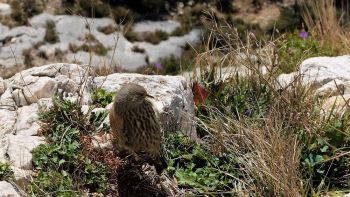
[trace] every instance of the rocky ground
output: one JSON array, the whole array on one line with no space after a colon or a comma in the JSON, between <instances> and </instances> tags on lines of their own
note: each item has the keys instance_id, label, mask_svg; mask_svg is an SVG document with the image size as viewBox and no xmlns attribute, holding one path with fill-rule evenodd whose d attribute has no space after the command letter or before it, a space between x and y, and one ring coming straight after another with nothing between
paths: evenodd
<instances>
[{"instance_id":1,"label":"rocky ground","mask_svg":"<svg viewBox=\"0 0 350 197\"><path fill-rule=\"evenodd\" d=\"M190 1L186 4L179 3L176 9L170 12L168 16L158 21L140 21L131 25L127 23L120 25L110 18L91 18L74 15L55 15L62 6L62 1L56 0L46 4L42 13L29 17L27 25L14 25L11 13L20 11L11 8L7 0L0 4L0 14L2 25L0 22L0 76L4 78L10 77L21 70L32 67L57 62L61 62L85 64L90 64L96 69L111 73L121 71L132 71L143 66L152 65L168 57L180 57L185 49L191 48L203 42L203 32L198 28L187 23L200 23L203 13L202 8L211 10L221 17L226 18L232 16L249 24L255 24L265 31L269 30L282 14L281 9L293 5L294 1L283 1L283 3L263 3L257 8L252 7L252 2L243 3L239 1L234 3L235 11L226 15L220 14L221 7L213 8L205 4L199 6Z\"/></svg>"},{"instance_id":2,"label":"rocky ground","mask_svg":"<svg viewBox=\"0 0 350 197\"><path fill-rule=\"evenodd\" d=\"M87 71L81 66L73 64L53 64L25 70L8 79L0 79L0 134L0 162L10 162L15 174L15 182L11 183L4 181L0 182L1 195L10 195L19 196L17 185L31 178L33 168L31 151L40 144L45 143L45 138L39 135L40 129L39 112L52 106L52 96L57 93L69 100L81 99L82 107L86 109L91 101L90 94L94 87L101 87L107 91L116 92L121 84L132 82L143 85L149 93L155 97L155 105L160 113L160 118L163 129L168 131L179 128L187 135L196 136L193 123L194 109L193 98L191 89L185 78L178 76L147 76L136 74L112 74L105 77L95 77L87 76ZM325 113L336 103L338 113L343 113L347 107L346 99L350 98L349 89L350 56L341 56L339 57L320 57L307 59L302 63L300 71L303 77L303 83L318 86L318 94L330 96L324 106ZM300 76L300 73L292 73L287 75L283 74L280 77L281 85L285 86L290 83L294 76ZM104 110L108 110L111 105L107 106Z\"/></svg>"},{"instance_id":3,"label":"rocky ground","mask_svg":"<svg viewBox=\"0 0 350 197\"><path fill-rule=\"evenodd\" d=\"M194 114L193 98L191 90L184 78L177 76L172 77L168 76L147 76L135 74L113 74L106 77L89 77L87 72L82 66L71 64L53 64L45 66L38 67L23 71L10 78L5 80L1 79L0 106L0 120L1 141L0 146L0 162L10 162L15 172L15 178L18 183L23 179L27 179L31 176L32 164L32 158L31 151L40 144L45 143L45 139L37 133L40 131L39 112L52 106L52 102L51 98L56 94L60 94L66 99L73 100L82 99L82 110L86 109L91 101L90 94L93 89L97 87L101 87L109 91L115 92L119 89L121 84L131 82L143 85L147 90L151 94L155 97L154 104L160 113L159 116L163 128L167 130L180 130L190 136L196 136L195 129L192 121ZM14 191L10 189L8 190L0 190L1 195L10 194L5 191ZM10 186L8 183L2 182L1 187ZM112 105L109 105L104 109L99 110L108 110ZM104 122L108 123L108 119Z\"/></svg>"},{"instance_id":4,"label":"rocky ground","mask_svg":"<svg viewBox=\"0 0 350 197\"><path fill-rule=\"evenodd\" d=\"M25 190L38 172L33 163L33 150L42 144L49 143L42 133L43 123L40 119L42 112L53 107L53 96L59 96L65 100L76 101L84 114L90 117L92 113L108 112L112 104L92 109L93 92L98 89L115 94L122 84L131 82L143 85L150 95L154 96L154 105L159 113L159 118L163 131L180 131L193 139L197 139L196 125L194 121L196 115L192 82L200 70L183 73L178 76L146 75L127 73L113 73L120 71L131 71L146 65L152 65L169 56L181 57L185 49L201 42L203 30L197 28L193 28L180 35L175 33L185 25L175 20L149 21L136 22L131 26L118 24L110 18L90 18L71 15L54 15L55 11L60 4L60 0L55 0L48 4L44 13L31 17L26 26L13 26L0 24L0 163L9 163L15 178L0 182L0 196L25 196ZM316 94L325 100L320 108L322 116L332 113L344 114L349 111L350 87L350 55L334 57L315 57L304 60L296 72L279 75L277 87L288 88L293 82L316 88ZM292 0L274 4L264 4L257 10L247 6L243 0L234 6L238 9L237 16L246 22L259 24L263 30L268 30L281 14L281 7L291 6L295 1ZM164 191L169 195L181 195L175 180L163 175L159 180L152 182L153 186ZM243 77L247 70L244 64L239 67L223 67L216 78L227 80L236 76L236 72ZM102 132L92 136L93 149L98 151L104 148L111 148L110 135ZM12 11L7 1L0 1L0 17L7 17ZM123 175L131 180L125 180L125 188L129 188L129 181L139 181L139 177L133 175L132 169L127 169ZM170 13L173 19L185 14L188 5L179 4L175 13ZM109 125L107 117L97 126L98 130ZM263 75L269 75L268 68L263 67L259 72ZM156 40L144 39L146 34L150 37L159 36ZM145 173L153 178L155 173L150 170ZM133 34L126 34L127 30ZM255 64L258 60L254 59Z\"/></svg>"},{"instance_id":5,"label":"rocky ground","mask_svg":"<svg viewBox=\"0 0 350 197\"><path fill-rule=\"evenodd\" d=\"M200 41L200 30L194 30L183 36L177 36L171 37L157 44L153 44L145 42L129 42L121 32L101 32L101 29L108 28L117 29L117 24L112 20L107 18L101 19L97 19L85 18L77 16L41 14L30 19L30 26L19 26L11 29L3 25L0 26L0 42L2 43L0 56L1 76L5 78L11 76L29 65L36 65L46 62L54 62L56 61L89 64L96 68L101 67L119 68L126 70L134 70L151 62L154 63L165 57L172 55L178 57L181 55L182 49L186 44L190 44L194 45ZM153 32L159 30L170 33L181 25L174 21L163 21L161 22L146 22L136 23L133 28L135 33ZM45 39L48 22L52 22L57 40L53 43L48 43ZM88 44L94 47L98 47L99 51L91 53L80 47L87 47Z\"/></svg>"}]
</instances>

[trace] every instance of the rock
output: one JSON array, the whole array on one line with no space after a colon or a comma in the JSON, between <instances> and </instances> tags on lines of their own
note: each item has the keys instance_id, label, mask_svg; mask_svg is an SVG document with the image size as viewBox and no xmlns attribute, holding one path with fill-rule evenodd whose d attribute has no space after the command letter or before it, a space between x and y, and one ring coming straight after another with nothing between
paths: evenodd
<instances>
[{"instance_id":1,"label":"rock","mask_svg":"<svg viewBox=\"0 0 350 197\"><path fill-rule=\"evenodd\" d=\"M0 42L5 42L6 44L1 47L0 60L0 76L7 78L22 70L24 67L24 57L23 53L25 50L29 50L44 39L46 29L42 28L35 28L24 26L20 26L11 29L8 31L3 32L5 33L0 34ZM10 39L10 42L6 41Z\"/></svg>"},{"instance_id":2,"label":"rock","mask_svg":"<svg viewBox=\"0 0 350 197\"><path fill-rule=\"evenodd\" d=\"M0 76L0 96L4 93L7 88L6 83Z\"/></svg>"},{"instance_id":3,"label":"rock","mask_svg":"<svg viewBox=\"0 0 350 197\"><path fill-rule=\"evenodd\" d=\"M97 87L101 87L111 92L117 92L123 83L134 83L144 86L150 95L154 96L154 104L156 109L158 110L163 131L181 131L185 134L194 137L196 136L194 120L194 110L193 97L191 89L188 85L184 77L178 76L156 76L158 75L149 76L137 74L131 74L123 73L121 74L112 74L106 77L98 77L94 78L94 83Z\"/></svg>"},{"instance_id":4,"label":"rock","mask_svg":"<svg viewBox=\"0 0 350 197\"><path fill-rule=\"evenodd\" d=\"M132 43L125 38L122 32L117 32L105 33L101 32L101 28L108 27L117 27L115 21L109 18L86 18L78 16L64 15L52 15L47 13L43 13L35 16L28 21L31 26L20 26L10 29L8 27L0 25L0 43L4 43L0 47L1 51L0 56L0 77L8 78L25 68L24 63L25 57L23 52L32 57L33 65L55 60L61 61L65 61L89 65L93 68L110 67L114 69L117 66L127 70L134 70L140 67L148 64L147 57L151 64L157 62L164 58L173 55L178 58L183 51L183 47L187 44L193 45L200 42L200 30L194 30L183 36L172 37L155 45L144 42L138 42ZM134 27L134 31L141 33L158 29L170 33L180 26L179 22L171 21L165 21L149 22L137 22ZM79 47L87 44L87 36L94 38L91 44L99 44L107 54L97 54L79 50ZM50 43L44 42L47 21L52 21L55 25L56 33L59 39L56 43ZM145 53L139 53L132 50L137 46L145 49ZM58 57L57 53L61 54Z\"/></svg>"},{"instance_id":5,"label":"rock","mask_svg":"<svg viewBox=\"0 0 350 197\"><path fill-rule=\"evenodd\" d=\"M29 179L33 173L31 170L25 170L15 167L12 166L11 168L14 173L14 177L17 183L18 180L26 179Z\"/></svg>"},{"instance_id":6,"label":"rock","mask_svg":"<svg viewBox=\"0 0 350 197\"><path fill-rule=\"evenodd\" d=\"M4 181L0 181L0 196L15 197L19 197L21 196L15 189L13 185L8 182Z\"/></svg>"},{"instance_id":7,"label":"rock","mask_svg":"<svg viewBox=\"0 0 350 197\"><path fill-rule=\"evenodd\" d=\"M339 83L341 81L343 82L350 81L350 58L349 54L344 56L332 57L320 57L310 58L303 61L300 67L300 71L299 71L301 75L305 84L310 83L319 87L320 87L332 81L337 79ZM279 80L282 86L283 86L292 82L294 75L295 77L298 73L293 73L289 74L283 74L279 76Z\"/></svg>"},{"instance_id":8,"label":"rock","mask_svg":"<svg viewBox=\"0 0 350 197\"><path fill-rule=\"evenodd\" d=\"M169 34L173 32L176 28L181 27L181 25L179 22L171 20L167 20L169 21L145 21L139 22L134 25L132 30L137 33L153 32L157 30L160 30L169 33Z\"/></svg>"},{"instance_id":9,"label":"rock","mask_svg":"<svg viewBox=\"0 0 350 197\"><path fill-rule=\"evenodd\" d=\"M57 81L49 77L36 77L28 76L28 78L24 78L24 80L29 79L33 79L33 81L23 85L21 89L17 89L13 92L13 96L15 99L17 105L20 106L26 105L37 102L39 99L52 97L57 91ZM25 83L27 82L26 80Z\"/></svg>"},{"instance_id":10,"label":"rock","mask_svg":"<svg viewBox=\"0 0 350 197\"><path fill-rule=\"evenodd\" d=\"M0 95L0 102L1 108L3 108L15 110L15 102L13 97L12 96L10 87L9 89L8 87L2 95Z\"/></svg>"},{"instance_id":11,"label":"rock","mask_svg":"<svg viewBox=\"0 0 350 197\"><path fill-rule=\"evenodd\" d=\"M37 131L38 131L40 127L38 123L38 104L34 103L28 106L24 106L18 109L17 112L18 116L17 117L17 121L15 125L15 132L17 135L32 136L37 135Z\"/></svg>"},{"instance_id":12,"label":"rock","mask_svg":"<svg viewBox=\"0 0 350 197\"><path fill-rule=\"evenodd\" d=\"M17 115L15 110L3 109L0 108L0 139L3 135L13 133L14 131L14 126L16 122L17 118Z\"/></svg>"},{"instance_id":13,"label":"rock","mask_svg":"<svg viewBox=\"0 0 350 197\"><path fill-rule=\"evenodd\" d=\"M7 157L8 141L8 140L7 136L2 134L1 136L0 134L0 162L8 162Z\"/></svg>"},{"instance_id":14,"label":"rock","mask_svg":"<svg viewBox=\"0 0 350 197\"><path fill-rule=\"evenodd\" d=\"M181 37L171 37L167 40L163 41L156 45L151 44L146 42L138 42L137 44L139 47L144 49L149 59L149 62L153 62L153 63L161 60L162 58L167 57L173 55L176 57L180 57L182 53L183 49L184 46L188 44L192 45L199 44L197 43L201 41L199 39L201 32L200 30L192 30L187 34Z\"/></svg>"},{"instance_id":15,"label":"rock","mask_svg":"<svg viewBox=\"0 0 350 197\"><path fill-rule=\"evenodd\" d=\"M132 82L142 85L155 97L154 102L155 110L159 112L159 118L164 131L173 131L180 130L186 134L190 135L195 135L195 126L193 121L194 113L194 108L192 92L184 77L178 76L148 76L137 74L113 74L106 77L88 77L87 72L88 68L74 64L52 64L25 70L5 81L14 89L11 95L17 106L24 106L38 102L40 106L34 105L27 107L21 107L18 112L25 114L19 115L21 120L16 124L15 130L21 135L35 135L38 128L37 123L34 123L38 116L32 116L24 117L27 112L35 114L39 107L46 109L45 102L48 102L48 105L52 106L51 97L58 92L67 100L76 101L81 96L81 104L85 105L90 102L90 95L93 87L101 87L107 90L116 92L120 87L121 84ZM13 127L13 123L6 127L7 132L11 132L10 128ZM14 122L16 116L14 115L12 122ZM7 110L2 113L9 113ZM5 92L3 95L10 94Z\"/></svg>"},{"instance_id":16,"label":"rock","mask_svg":"<svg viewBox=\"0 0 350 197\"><path fill-rule=\"evenodd\" d=\"M350 103L348 102L350 99L350 94L347 94L343 95L339 95L330 97L326 99L322 106L325 115L329 115L331 113L342 114L350 109Z\"/></svg>"},{"instance_id":17,"label":"rock","mask_svg":"<svg viewBox=\"0 0 350 197\"><path fill-rule=\"evenodd\" d=\"M331 57L320 57L310 58L303 61L300 67L300 71L295 73L285 74L280 75L278 78L279 85L283 88L292 83L296 76L300 76L304 85L309 85L315 88L318 95L327 98L323 106L323 110L327 113L330 112L335 102L336 104L336 111L339 113L343 113L350 107L345 103L344 98L349 100L350 90L350 55L343 55L345 56Z\"/></svg>"},{"instance_id":18,"label":"rock","mask_svg":"<svg viewBox=\"0 0 350 197\"><path fill-rule=\"evenodd\" d=\"M87 115L89 111L90 108L89 105L82 105L81 108L81 112L85 115Z\"/></svg>"},{"instance_id":19,"label":"rock","mask_svg":"<svg viewBox=\"0 0 350 197\"><path fill-rule=\"evenodd\" d=\"M31 170L32 168L32 155L31 151L39 145L44 143L44 137L31 136L13 135L9 134L8 137L9 142L8 149L7 153L10 161L13 165L15 167L17 167L26 170Z\"/></svg>"},{"instance_id":20,"label":"rock","mask_svg":"<svg viewBox=\"0 0 350 197\"><path fill-rule=\"evenodd\" d=\"M0 3L0 15L7 15L11 14L12 10L11 11L11 6L8 4L4 3Z\"/></svg>"},{"instance_id":21,"label":"rock","mask_svg":"<svg viewBox=\"0 0 350 197\"><path fill-rule=\"evenodd\" d=\"M46 111L50 109L52 106L53 108L53 105L52 98L43 98L41 99L37 102L39 110L42 111Z\"/></svg>"}]
</instances>

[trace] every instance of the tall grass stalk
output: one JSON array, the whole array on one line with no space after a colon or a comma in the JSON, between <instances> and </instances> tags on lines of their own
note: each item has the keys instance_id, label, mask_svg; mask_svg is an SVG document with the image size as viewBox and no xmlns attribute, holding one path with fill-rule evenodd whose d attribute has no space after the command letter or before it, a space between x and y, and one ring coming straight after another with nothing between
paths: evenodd
<instances>
[{"instance_id":1,"label":"tall grass stalk","mask_svg":"<svg viewBox=\"0 0 350 197\"><path fill-rule=\"evenodd\" d=\"M333 50L340 50L348 54L350 45L350 34L349 27L345 28L344 25L347 22L344 20L348 19L347 12L348 7L343 7L338 11L334 0L299 0L299 4L301 8L301 14L305 23L306 27L310 30L313 36L317 36L323 44L330 44L333 48Z\"/></svg>"},{"instance_id":2,"label":"tall grass stalk","mask_svg":"<svg viewBox=\"0 0 350 197\"><path fill-rule=\"evenodd\" d=\"M325 131L333 126L333 120L338 120L336 116L325 117L321 115L321 109L323 98L316 96L314 87L303 85L301 76L295 76L294 81L282 88L277 77L279 64L275 39L259 40L251 33L246 33L246 43L240 39L235 28L230 26L219 26L215 24L211 27L210 39L207 43L207 51L197 56L197 72L195 81L199 81L210 94L205 104L199 107L198 123L200 129L205 131L215 142L213 149L227 151L234 154L241 165L240 168L246 176L240 177L247 195L260 196L306 196L319 193L325 190L328 173L320 180L314 177L314 168L308 169L305 165L306 157L314 143L325 136ZM255 106L253 115L244 115L234 102L235 98L250 105ZM328 172L332 167L332 161L321 161L322 166L328 166ZM337 147L333 147L335 151L331 153L341 157ZM263 96L265 103L260 103Z\"/></svg>"}]
</instances>

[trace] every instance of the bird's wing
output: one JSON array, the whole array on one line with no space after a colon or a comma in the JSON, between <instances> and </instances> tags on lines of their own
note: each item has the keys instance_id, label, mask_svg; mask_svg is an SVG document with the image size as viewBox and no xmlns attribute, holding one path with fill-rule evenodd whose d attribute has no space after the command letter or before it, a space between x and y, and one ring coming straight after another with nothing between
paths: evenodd
<instances>
[{"instance_id":1,"label":"bird's wing","mask_svg":"<svg viewBox=\"0 0 350 197\"><path fill-rule=\"evenodd\" d=\"M124 124L123 122L123 118L119 117L116 112L115 109L114 104L110 112L109 116L110 122L110 126L113 134L115 138L119 138L121 137Z\"/></svg>"}]
</instances>

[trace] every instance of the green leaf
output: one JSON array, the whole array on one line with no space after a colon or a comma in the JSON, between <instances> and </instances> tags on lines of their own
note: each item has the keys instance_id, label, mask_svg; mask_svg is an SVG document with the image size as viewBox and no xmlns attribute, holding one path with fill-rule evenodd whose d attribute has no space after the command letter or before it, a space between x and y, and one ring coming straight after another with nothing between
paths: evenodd
<instances>
[{"instance_id":1,"label":"green leaf","mask_svg":"<svg viewBox=\"0 0 350 197\"><path fill-rule=\"evenodd\" d=\"M323 153L327 152L327 151L329 147L326 145L324 146L319 150Z\"/></svg>"},{"instance_id":2,"label":"green leaf","mask_svg":"<svg viewBox=\"0 0 350 197\"><path fill-rule=\"evenodd\" d=\"M320 155L316 155L315 160L316 164L317 163L324 161L323 157Z\"/></svg>"}]
</instances>

